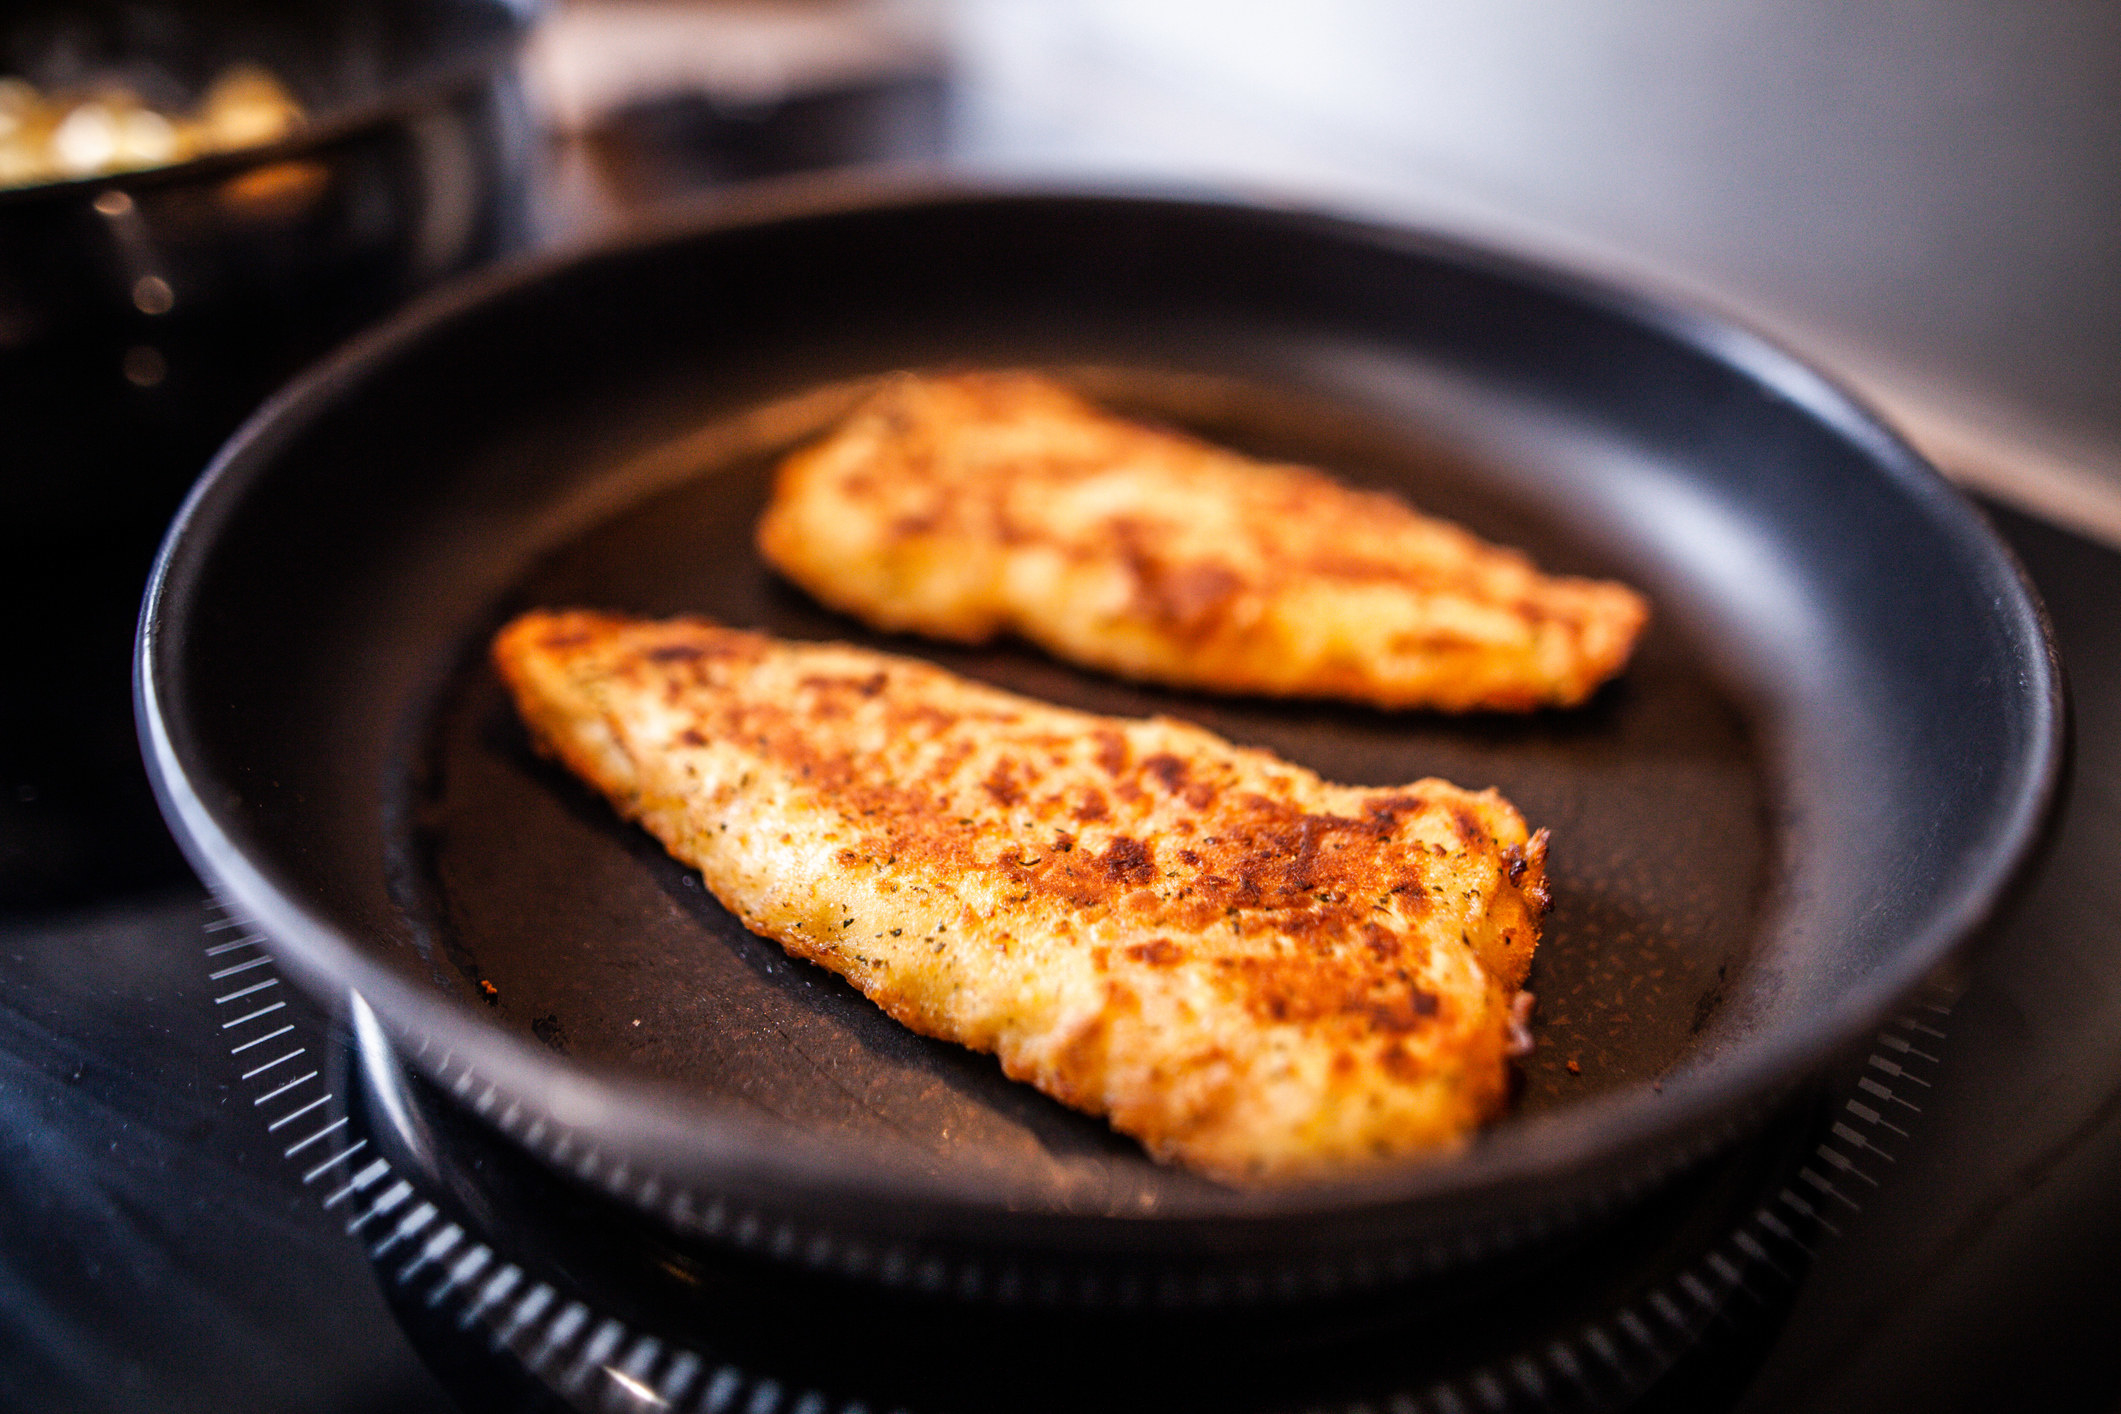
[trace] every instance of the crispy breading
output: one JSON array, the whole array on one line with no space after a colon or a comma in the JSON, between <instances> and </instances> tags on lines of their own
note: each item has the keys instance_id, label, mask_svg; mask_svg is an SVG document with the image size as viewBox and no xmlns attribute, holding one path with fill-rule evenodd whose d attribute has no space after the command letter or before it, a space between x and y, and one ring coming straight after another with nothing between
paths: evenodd
<instances>
[{"instance_id":1,"label":"crispy breading","mask_svg":"<svg viewBox=\"0 0 2121 1414\"><path fill-rule=\"evenodd\" d=\"M1128 677L1218 691L1351 700L1389 708L1521 710L1578 704L1624 666L1648 613L1642 596L1618 583L1541 575L1526 558L1380 494L1353 490L1305 467L1266 463L1108 415L1054 382L1029 374L982 373L943 377L896 376L831 435L785 459L757 536L762 553L787 576L821 600L876 627L974 643L1011 631L1064 659Z\"/></svg>"},{"instance_id":2,"label":"crispy breading","mask_svg":"<svg viewBox=\"0 0 2121 1414\"><path fill-rule=\"evenodd\" d=\"M1319 1176L1450 1145L1505 1104L1512 1022L1540 930L1545 842L1501 796L1430 780L1384 789L1327 784L1310 771L1173 719L1124 720L1057 708L959 678L931 664L841 644L790 643L693 619L648 622L580 611L524 615L498 635L492 655L536 740L662 841L749 928L838 973L911 1029L997 1054L1007 1073L1140 1139L1154 1155L1235 1182Z\"/></svg>"}]
</instances>

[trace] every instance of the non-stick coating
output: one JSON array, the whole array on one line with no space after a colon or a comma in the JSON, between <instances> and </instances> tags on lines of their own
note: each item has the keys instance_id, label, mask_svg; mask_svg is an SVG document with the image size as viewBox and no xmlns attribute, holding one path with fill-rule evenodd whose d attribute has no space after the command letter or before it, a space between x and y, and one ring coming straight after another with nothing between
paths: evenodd
<instances>
[{"instance_id":1,"label":"non-stick coating","mask_svg":"<svg viewBox=\"0 0 2121 1414\"><path fill-rule=\"evenodd\" d=\"M704 1191L740 1190L802 1220L1081 1245L1272 1241L1300 1214L1313 1240L1389 1215L1405 1231L1541 1215L1645 1176L1729 1132L1854 1037L1980 923L2035 835L2059 762L2060 686L2037 608L2003 548L1932 471L1823 381L1748 335L1439 241L1291 212L1111 197L936 194L767 199L503 278L417 312L339 357L264 413L225 455L172 534L142 625L143 729L170 813L196 860L262 918L298 970L331 990L358 989L426 1067L522 1130L540 1117L611 1166ZM1464 1154L1352 1186L1237 1194L1150 1164L1131 1144L1003 1079L992 1062L905 1034L834 979L747 935L653 844L529 751L480 656L505 614L541 602L704 613L801 637L867 637L770 576L748 543L772 455L822 427L866 379L900 367L1045 367L1127 410L1404 493L1565 569L1626 575L1651 594L1656 621L1631 672L1581 712L1463 719L1196 697L1113 683L1009 645L969 651L892 641L980 677L1075 706L1184 715L1348 781L1383 783L1431 773L1503 789L1554 835L1554 918L1533 977L1542 1014L1518 1109Z\"/></svg>"}]
</instances>

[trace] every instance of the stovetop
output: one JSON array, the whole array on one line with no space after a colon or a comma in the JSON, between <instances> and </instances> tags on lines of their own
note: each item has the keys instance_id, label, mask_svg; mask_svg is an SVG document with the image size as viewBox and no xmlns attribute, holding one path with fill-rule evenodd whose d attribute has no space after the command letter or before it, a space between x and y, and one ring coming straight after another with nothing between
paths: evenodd
<instances>
[{"instance_id":1,"label":"stovetop","mask_svg":"<svg viewBox=\"0 0 2121 1414\"><path fill-rule=\"evenodd\" d=\"M384 1299L392 1278L345 1229L366 1205L325 1202L375 1157L328 1171L356 1131L329 1125L334 1106L300 1109L332 1082L323 1019L257 958L194 881L145 872L84 900L16 910L0 921L0 1365L0 1406L26 1409L439 1410L459 1407L425 1367ZM2121 939L2112 922L2121 809L2121 628L2107 606L2121 589L2121 555L2038 521L1989 507L2048 602L2073 691L2076 762L2058 825L2023 894L1957 976L1941 979L1952 1005L1882 1036L1872 1088L1891 1098L1821 1122L1860 1173L1840 1174L1833 1230L1814 1235L1817 1254L1728 1387L1696 1394L1689 1406L1765 1411L1873 1408L2111 1408L2121 1374L2092 1355L2121 1310L2121 1207L2110 1195L2121 1157Z\"/></svg>"}]
</instances>

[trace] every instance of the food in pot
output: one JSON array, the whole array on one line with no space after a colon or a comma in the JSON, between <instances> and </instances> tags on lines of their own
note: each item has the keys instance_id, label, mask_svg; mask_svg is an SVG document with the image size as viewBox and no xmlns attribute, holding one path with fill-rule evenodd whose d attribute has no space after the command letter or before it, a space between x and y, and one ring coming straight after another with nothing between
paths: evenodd
<instances>
[{"instance_id":1,"label":"food in pot","mask_svg":"<svg viewBox=\"0 0 2121 1414\"><path fill-rule=\"evenodd\" d=\"M1503 1108L1529 1002L1524 986L1545 910L1544 841L1503 797L1430 779L1381 789L1330 784L1306 769L1171 718L1121 719L1056 708L960 678L928 663L845 645L787 642L694 619L652 621L573 611L528 613L500 632L492 656L535 740L663 842L749 928L838 973L911 1029L998 1055L1005 1071L1139 1139L1153 1155L1231 1182L1278 1181L1332 1175L1450 1147Z\"/></svg>"},{"instance_id":2,"label":"food in pot","mask_svg":"<svg viewBox=\"0 0 2121 1414\"><path fill-rule=\"evenodd\" d=\"M304 123L304 111L275 76L255 65L235 65L220 73L191 111L166 113L151 106L129 87L116 82L47 94L21 78L0 77L0 187L55 182L162 166L210 154L268 144L289 135Z\"/></svg>"},{"instance_id":3,"label":"food in pot","mask_svg":"<svg viewBox=\"0 0 2121 1414\"><path fill-rule=\"evenodd\" d=\"M1309 468L1263 462L1104 413L1057 383L1025 373L894 378L830 436L786 459L757 535L765 557L814 596L879 628L974 643L1011 631L1072 662L1143 680L1229 692L1342 699L1394 708L1521 710L1578 704L1624 667L1648 613L1642 597L1622 584L1541 574L1527 558L1381 494L1352 490Z\"/></svg>"}]
</instances>

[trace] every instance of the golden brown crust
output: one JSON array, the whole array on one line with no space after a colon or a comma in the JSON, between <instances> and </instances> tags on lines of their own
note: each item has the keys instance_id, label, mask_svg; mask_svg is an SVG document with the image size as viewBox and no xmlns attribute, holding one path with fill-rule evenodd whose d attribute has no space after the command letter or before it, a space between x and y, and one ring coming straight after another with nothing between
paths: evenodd
<instances>
[{"instance_id":1,"label":"golden brown crust","mask_svg":"<svg viewBox=\"0 0 2121 1414\"><path fill-rule=\"evenodd\" d=\"M1064 658L1131 677L1222 691L1348 699L1390 708L1515 709L1577 704L1624 666L1648 613L1641 596L1617 583L1541 575L1526 558L1378 494L1349 489L1308 468L1261 462L1104 414L1058 384L1026 373L894 378L833 434L785 460L757 536L762 554L815 596L878 627L971 642L1013 631Z\"/></svg>"},{"instance_id":2,"label":"golden brown crust","mask_svg":"<svg viewBox=\"0 0 2121 1414\"><path fill-rule=\"evenodd\" d=\"M1178 721L1103 718L1028 701L914 661L838 644L792 644L695 620L651 622L575 612L527 614L498 635L493 657L538 741L691 864L745 925L840 973L910 1028L999 1054L1007 1072L1140 1138L1154 1154L1230 1180L1301 1178L1448 1145L1502 1106L1511 1005L1526 979L1544 906L1543 843L1500 796L1426 780L1391 789L1350 788Z\"/></svg>"}]
</instances>

